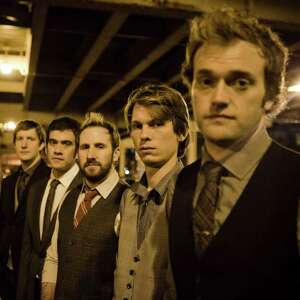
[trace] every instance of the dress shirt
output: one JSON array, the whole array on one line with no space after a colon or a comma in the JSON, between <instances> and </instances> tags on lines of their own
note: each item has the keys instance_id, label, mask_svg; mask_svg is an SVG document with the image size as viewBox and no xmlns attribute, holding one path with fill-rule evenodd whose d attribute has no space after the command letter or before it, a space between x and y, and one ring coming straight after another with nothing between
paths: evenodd
<instances>
[{"instance_id":1,"label":"dress shirt","mask_svg":"<svg viewBox=\"0 0 300 300\"><path fill-rule=\"evenodd\" d=\"M74 165L63 175L59 178L55 178L53 174L53 170L52 172L46 186L44 194L42 200L40 210L40 217L39 221L40 231L40 238L42 238L44 219L44 215L45 211L46 203L50 189L50 186L53 179L58 179L61 183L57 186L53 203L51 218L60 204L63 200L70 185L75 177L79 171L79 167L75 162Z\"/></svg>"},{"instance_id":2,"label":"dress shirt","mask_svg":"<svg viewBox=\"0 0 300 300\"><path fill-rule=\"evenodd\" d=\"M232 153L219 161L226 170L227 172L226 176L221 177L219 188L219 196L215 216L215 228L214 233L216 234L228 216L238 200L253 174L261 159L269 147L272 141L267 132L263 122L262 122L254 133L240 150ZM199 172L197 180L197 184L193 202L195 207L199 195L204 185L204 176L203 172ZM299 254L300 252L300 202L299 200L298 225L298 242ZM208 153L204 149L201 164L202 166L209 158Z\"/></svg>"},{"instance_id":3,"label":"dress shirt","mask_svg":"<svg viewBox=\"0 0 300 300\"><path fill-rule=\"evenodd\" d=\"M56 284L58 265L58 255L57 244L59 228L59 218L57 213L57 219L51 242L51 244L47 250L47 253L43 269L42 276L42 282L46 282ZM117 172L114 169L107 179L98 185L96 188L99 194L99 195L95 197L91 202L91 208L101 199L101 195L104 200L108 197L119 181L119 177ZM76 209L74 213L75 218L77 210L80 204L83 200L85 195L84 190L84 186L77 200Z\"/></svg>"},{"instance_id":4,"label":"dress shirt","mask_svg":"<svg viewBox=\"0 0 300 300\"><path fill-rule=\"evenodd\" d=\"M138 211L138 236L141 231L142 236L144 237L146 234L156 216L159 206L162 202L164 198L168 188L168 184L170 180L173 176L177 176L180 171L183 167L182 161L178 161L174 168L165 176L163 178L156 186L151 189L147 188L147 181L145 173L139 182L135 182L131 187L131 190L136 194L136 198L139 204ZM136 237L138 241L138 245L139 247L143 239L143 238ZM142 206L144 210L143 213L143 217L144 221L142 223L141 221Z\"/></svg>"}]
</instances>

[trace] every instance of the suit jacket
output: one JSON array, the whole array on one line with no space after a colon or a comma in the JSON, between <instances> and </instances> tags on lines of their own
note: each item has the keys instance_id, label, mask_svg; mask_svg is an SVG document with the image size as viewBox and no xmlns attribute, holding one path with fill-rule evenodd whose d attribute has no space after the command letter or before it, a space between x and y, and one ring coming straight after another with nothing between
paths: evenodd
<instances>
[{"instance_id":1,"label":"suit jacket","mask_svg":"<svg viewBox=\"0 0 300 300\"><path fill-rule=\"evenodd\" d=\"M15 189L19 174L19 172L14 173L3 180L2 184L0 200L0 269L0 273L6 266L9 253L9 247L11 247L12 260L13 266L16 276L17 276L19 267L21 252L22 241L26 211L26 204L28 196L28 188L40 178L46 178L50 175L50 170L42 160L41 160L31 176L25 189L19 200L19 204L15 212Z\"/></svg>"},{"instance_id":2,"label":"suit jacket","mask_svg":"<svg viewBox=\"0 0 300 300\"><path fill-rule=\"evenodd\" d=\"M170 247L171 260L179 300L188 299L214 300L218 299L227 300L299 299L299 257L297 243L297 217L300 189L300 155L272 143L259 164L230 214L202 256L198 261L195 252L192 220L193 204L193 197L200 165L199 161L185 168L179 175L175 190L171 214L170 229Z\"/></svg>"},{"instance_id":3,"label":"suit jacket","mask_svg":"<svg viewBox=\"0 0 300 300\"><path fill-rule=\"evenodd\" d=\"M118 183L106 199L101 199L91 208L86 216L82 219L77 228L74 229L73 222L77 200L82 188L79 187L68 194L60 210L59 217L58 250L58 268L57 283L55 295L55 299L66 300L75 300L92 299L111 300L113 291L113 273L115 266L115 259L117 247L117 237L114 231L114 224L116 216L119 211L119 206L122 194L126 186L124 184Z\"/></svg>"},{"instance_id":4,"label":"suit jacket","mask_svg":"<svg viewBox=\"0 0 300 300\"><path fill-rule=\"evenodd\" d=\"M40 237L40 230L39 223L41 203L46 186L49 179L49 175L47 178L42 178L31 185L28 193L27 210L23 241L22 246L22 250L20 268L18 279L17 295L17 299L22 300L26 299L31 300L35 299L36 291L39 287L35 286L39 283L39 277L40 279L47 249L50 244L55 225L56 217L56 213L52 218L49 231L41 242ZM68 191L81 184L82 180L80 172L79 171L68 188Z\"/></svg>"}]
</instances>

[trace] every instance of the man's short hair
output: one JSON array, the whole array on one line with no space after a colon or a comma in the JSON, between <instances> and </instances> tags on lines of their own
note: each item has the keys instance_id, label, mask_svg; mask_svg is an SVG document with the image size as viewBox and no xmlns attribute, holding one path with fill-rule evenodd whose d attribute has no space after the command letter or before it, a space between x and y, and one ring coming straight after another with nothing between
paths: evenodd
<instances>
[{"instance_id":1,"label":"man's short hair","mask_svg":"<svg viewBox=\"0 0 300 300\"><path fill-rule=\"evenodd\" d=\"M45 132L44 128L40 124L35 121L31 120L23 120L19 122L18 123L13 134L13 141L15 144L16 138L16 136L19 131L26 130L35 129L36 132L39 139L40 144L45 143Z\"/></svg>"},{"instance_id":2,"label":"man's short hair","mask_svg":"<svg viewBox=\"0 0 300 300\"><path fill-rule=\"evenodd\" d=\"M236 39L240 39L256 46L260 50L261 54L265 59L265 68L264 72L266 91L264 100L272 100L275 104L268 113L276 114L282 108L285 101L285 82L286 66L288 55L288 50L283 44L278 35L272 31L269 27L258 22L256 18L248 16L245 12L241 12L227 8L208 13L201 17L195 17L190 24L190 35L186 50L186 58L182 68L183 80L190 89L193 78L193 66L195 53L204 43L209 42L222 44L226 45Z\"/></svg>"},{"instance_id":3,"label":"man's short hair","mask_svg":"<svg viewBox=\"0 0 300 300\"><path fill-rule=\"evenodd\" d=\"M116 126L112 123L106 120L105 120L104 116L100 113L92 112L88 112L85 117L85 119L82 124L80 129L80 133L87 128L92 127L99 127L106 128L108 131L111 137L112 146L113 150L119 147L120 142L120 138L118 130Z\"/></svg>"},{"instance_id":4,"label":"man's short hair","mask_svg":"<svg viewBox=\"0 0 300 300\"><path fill-rule=\"evenodd\" d=\"M73 133L75 137L75 143L77 148L78 144L78 138L80 126L80 123L76 120L72 118L68 117L59 117L61 118L54 119L49 125L47 129L47 135L46 140L48 144L49 140L49 136L51 131L57 130L62 131L67 130L71 130Z\"/></svg>"},{"instance_id":5,"label":"man's short hair","mask_svg":"<svg viewBox=\"0 0 300 300\"><path fill-rule=\"evenodd\" d=\"M131 126L132 114L135 104L138 104L146 107L153 106L157 107L159 110L161 119L166 121L168 120L172 121L174 132L179 136L181 135L186 136L185 140L179 143L177 157L183 157L189 141L189 112L185 101L181 93L165 84L145 84L132 92L129 97L124 112L125 119L128 131L131 132Z\"/></svg>"}]
</instances>

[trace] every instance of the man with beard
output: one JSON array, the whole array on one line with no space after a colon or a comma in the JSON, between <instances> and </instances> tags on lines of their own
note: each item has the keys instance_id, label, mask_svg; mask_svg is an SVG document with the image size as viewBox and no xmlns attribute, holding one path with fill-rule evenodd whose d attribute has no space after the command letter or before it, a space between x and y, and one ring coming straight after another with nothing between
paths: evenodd
<instances>
[{"instance_id":1,"label":"man with beard","mask_svg":"<svg viewBox=\"0 0 300 300\"><path fill-rule=\"evenodd\" d=\"M63 203L60 210L57 225L57 240L53 239L51 248L48 252L47 261L51 261L57 269L57 276L55 294L55 299L98 299L107 300L112 298L113 286L113 273L115 266L115 258L117 246L117 238L114 231L114 221L119 210L119 205L122 193L125 187L120 181L115 166L119 158L119 135L114 125L104 120L101 114L94 113L88 113L80 129L78 154L80 167L83 177L83 185L70 192Z\"/></svg>"}]
</instances>

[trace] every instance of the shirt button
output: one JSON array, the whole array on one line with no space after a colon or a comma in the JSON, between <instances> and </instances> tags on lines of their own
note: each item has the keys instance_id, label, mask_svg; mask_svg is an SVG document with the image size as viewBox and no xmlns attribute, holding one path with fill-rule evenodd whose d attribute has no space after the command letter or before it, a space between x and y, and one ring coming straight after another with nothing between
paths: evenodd
<instances>
[{"instance_id":1,"label":"shirt button","mask_svg":"<svg viewBox=\"0 0 300 300\"><path fill-rule=\"evenodd\" d=\"M131 289L131 287L132 287L130 283L128 283L126 287L128 288L126 289Z\"/></svg>"},{"instance_id":2,"label":"shirt button","mask_svg":"<svg viewBox=\"0 0 300 300\"><path fill-rule=\"evenodd\" d=\"M135 256L134 258L134 262L139 262L140 260L139 256Z\"/></svg>"},{"instance_id":3,"label":"shirt button","mask_svg":"<svg viewBox=\"0 0 300 300\"><path fill-rule=\"evenodd\" d=\"M134 270L130 270L129 273L129 275L134 275Z\"/></svg>"}]
</instances>

